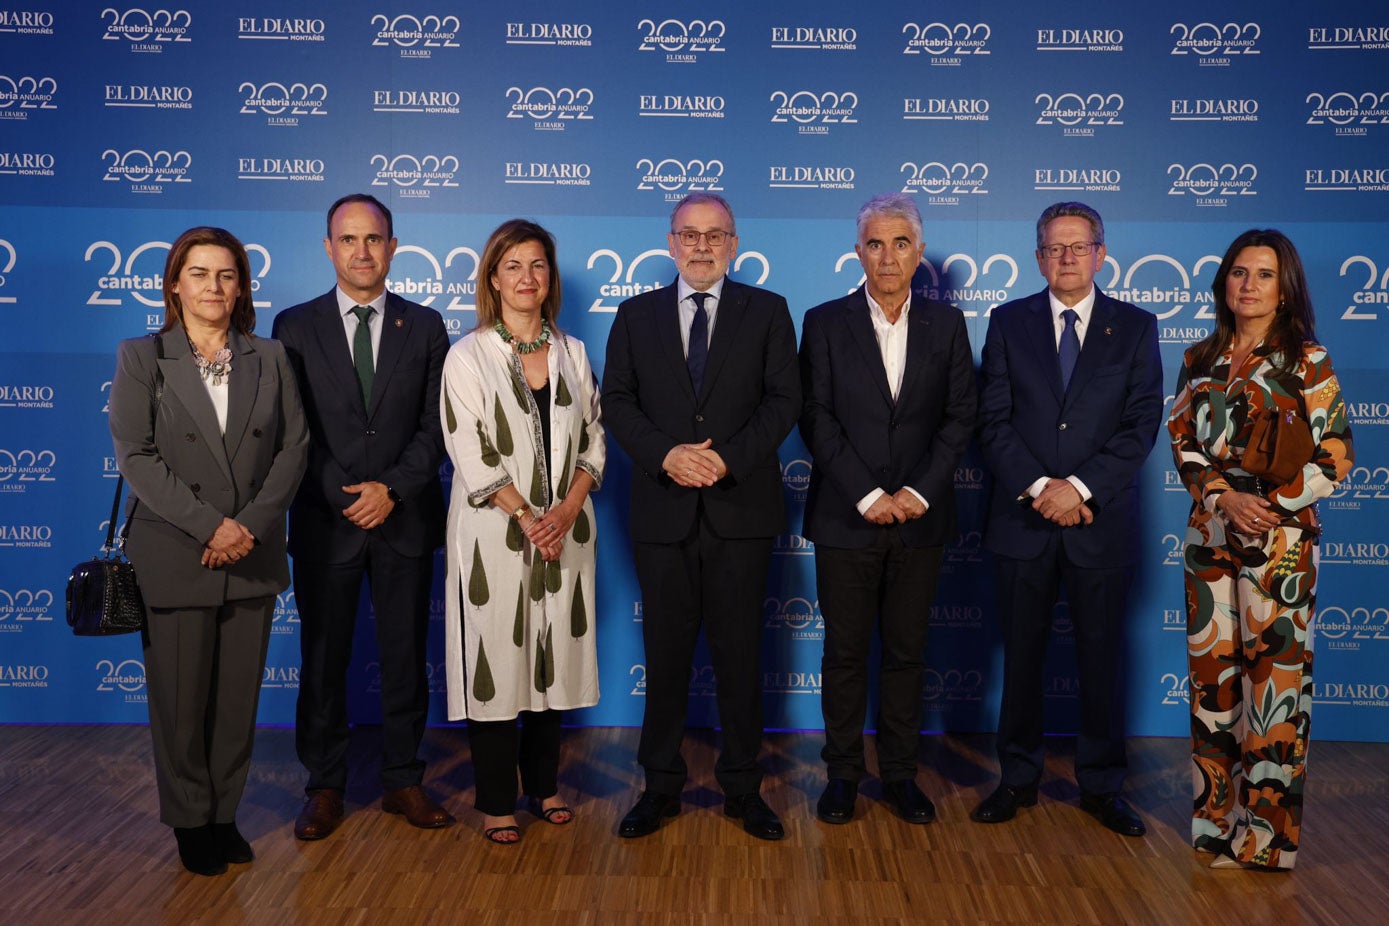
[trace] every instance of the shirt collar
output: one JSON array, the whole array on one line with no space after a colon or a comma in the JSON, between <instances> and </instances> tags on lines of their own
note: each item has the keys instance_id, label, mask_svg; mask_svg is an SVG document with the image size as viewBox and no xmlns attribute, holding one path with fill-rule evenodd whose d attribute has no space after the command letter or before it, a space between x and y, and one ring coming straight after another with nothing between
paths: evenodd
<instances>
[{"instance_id":1,"label":"shirt collar","mask_svg":"<svg viewBox=\"0 0 1389 926\"><path fill-rule=\"evenodd\" d=\"M382 291L376 298L366 303L359 303L350 298L340 287L335 287L335 294L340 315L344 317L350 314L357 305L370 305L376 310L376 314L383 317L386 298L386 289Z\"/></svg>"},{"instance_id":2,"label":"shirt collar","mask_svg":"<svg viewBox=\"0 0 1389 926\"><path fill-rule=\"evenodd\" d=\"M683 302L688 299L691 294L697 291L686 282L682 276L679 276L677 286L678 302ZM722 277L704 291L715 298L715 305L720 301L722 287L727 277Z\"/></svg>"},{"instance_id":3,"label":"shirt collar","mask_svg":"<svg viewBox=\"0 0 1389 926\"><path fill-rule=\"evenodd\" d=\"M1055 294L1048 289L1048 293L1053 321L1059 324L1063 310L1070 308L1077 312L1078 324L1082 327L1088 324L1091 316L1096 298L1096 288L1092 285L1090 292L1073 306L1068 306L1059 300Z\"/></svg>"},{"instance_id":4,"label":"shirt collar","mask_svg":"<svg viewBox=\"0 0 1389 926\"><path fill-rule=\"evenodd\" d=\"M876 322L890 327L893 323L888 322L885 312L880 304L874 299L865 285L864 294L870 309L870 317ZM908 292L901 309L898 319L899 323L906 319L909 314L912 293Z\"/></svg>"}]
</instances>

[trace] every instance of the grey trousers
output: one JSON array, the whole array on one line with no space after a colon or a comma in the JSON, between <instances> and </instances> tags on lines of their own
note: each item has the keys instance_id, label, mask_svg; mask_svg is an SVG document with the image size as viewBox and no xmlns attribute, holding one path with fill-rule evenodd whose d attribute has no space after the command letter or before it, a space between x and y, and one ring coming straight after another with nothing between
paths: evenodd
<instances>
[{"instance_id":1,"label":"grey trousers","mask_svg":"<svg viewBox=\"0 0 1389 926\"><path fill-rule=\"evenodd\" d=\"M233 823L249 770L259 693L263 675L275 597L230 601L219 606L181 609L147 608L147 625L142 635L161 822L173 827L196 827L211 823Z\"/></svg>"}]
</instances>

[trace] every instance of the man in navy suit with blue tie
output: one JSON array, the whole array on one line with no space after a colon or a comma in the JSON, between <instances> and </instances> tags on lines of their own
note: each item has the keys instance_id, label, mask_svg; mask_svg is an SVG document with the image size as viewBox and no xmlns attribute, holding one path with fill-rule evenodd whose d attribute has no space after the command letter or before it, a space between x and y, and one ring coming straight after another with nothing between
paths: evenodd
<instances>
[{"instance_id":1,"label":"man in navy suit with blue tie","mask_svg":"<svg viewBox=\"0 0 1389 926\"><path fill-rule=\"evenodd\" d=\"M865 273L864 287L806 313L800 356L804 402L800 431L813 459L803 532L814 542L818 597L825 624L822 691L828 785L817 804L817 817L836 825L852 820L859 781L866 776L864 733L868 698L869 654L875 628L881 643L880 694L876 730L878 770L889 806L908 823L925 824L935 819L935 807L917 784L927 630L945 546L957 536L953 475L974 428L977 401L973 359L961 311L912 293L912 280L924 253L921 216L911 196L894 192L874 197L858 211L856 251Z\"/></svg>"},{"instance_id":2,"label":"man in navy suit with blue tie","mask_svg":"<svg viewBox=\"0 0 1389 926\"><path fill-rule=\"evenodd\" d=\"M302 663L296 725L296 748L309 774L307 797L295 825L295 836L306 841L327 837L342 821L348 739L347 674L363 582L369 588L375 619L382 704L382 809L423 828L444 827L455 820L420 787L425 765L418 755L427 717L426 647L434 550L443 544L445 507L438 471L443 455L439 402L443 363L450 344L440 313L387 291L385 282L397 244L390 209L368 194L350 194L329 207L324 247L336 270L337 286L322 296L279 313L272 335L282 341L295 371L311 434L308 468L289 513L289 550L294 562L293 582L300 615Z\"/></svg>"},{"instance_id":3,"label":"man in navy suit with blue tie","mask_svg":"<svg viewBox=\"0 0 1389 926\"><path fill-rule=\"evenodd\" d=\"M667 244L680 275L672 284L622 302L609 334L602 390L603 415L609 432L632 459L630 529L635 566L642 593L646 694L638 760L645 772L645 791L619 826L619 835L632 839L655 833L663 819L677 814L688 769L681 754L692 660L701 629L710 649L723 742L714 774L725 795L725 814L740 819L748 834L771 841L785 836L781 821L759 794L762 772L757 762L762 734L760 642L767 575L774 539L786 526L778 448L796 421L801 402L794 329L784 297L731 280L725 275L739 245L731 206L715 193L692 193L673 210Z\"/></svg>"},{"instance_id":4,"label":"man in navy suit with blue tie","mask_svg":"<svg viewBox=\"0 0 1389 926\"><path fill-rule=\"evenodd\" d=\"M1163 417L1162 374L1154 315L1098 291L1093 278L1105 261L1104 227L1098 212L1083 203L1064 202L1046 208L1036 224L1037 266L1049 284L1043 292L999 306L992 314L983 350L980 443L994 482L984 543L996 558L999 616L1004 644L1004 675L997 743L1002 782L971 814L977 822L1000 823L1014 818L1018 808L1035 804L1043 766L1043 670L1053 607L1063 586L1074 630L1080 691L1080 723L1075 762L1082 807L1113 831L1129 836L1143 836L1146 826L1119 794L1125 777L1123 631L1138 550L1139 475Z\"/></svg>"}]
</instances>

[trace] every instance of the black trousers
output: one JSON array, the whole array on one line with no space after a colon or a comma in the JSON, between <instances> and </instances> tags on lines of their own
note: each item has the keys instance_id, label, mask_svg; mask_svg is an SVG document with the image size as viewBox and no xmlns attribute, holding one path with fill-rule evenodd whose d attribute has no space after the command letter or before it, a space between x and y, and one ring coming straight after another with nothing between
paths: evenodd
<instances>
[{"instance_id":1,"label":"black trousers","mask_svg":"<svg viewBox=\"0 0 1389 926\"><path fill-rule=\"evenodd\" d=\"M507 816L514 813L517 801L517 771L519 767L522 790L528 796L540 800L557 794L561 732L561 712L555 709L538 712L521 712L519 730L517 719L498 721L481 721L469 719L468 726L476 789L474 805L478 811L491 816Z\"/></svg>"},{"instance_id":2,"label":"black trousers","mask_svg":"<svg viewBox=\"0 0 1389 926\"><path fill-rule=\"evenodd\" d=\"M345 756L348 745L347 678L362 582L367 580L374 611L379 653L383 727L382 788L389 791L422 783L424 763L417 757L428 713L426 649L433 557L401 557L383 541L372 536L357 559L340 565L298 560L294 562L294 585L301 622L301 684L296 713L296 746L300 760L309 772L308 789L327 788L343 790L347 779Z\"/></svg>"},{"instance_id":3,"label":"black trousers","mask_svg":"<svg viewBox=\"0 0 1389 926\"><path fill-rule=\"evenodd\" d=\"M762 696L760 652L762 616L773 538L731 539L718 536L701 516L688 538L673 544L634 542L634 561L643 599L643 637L646 665L646 700L637 760L644 767L647 790L675 796L683 789L688 770L680 749L686 724L693 656L701 628L706 637L716 681L716 701L724 738L714 774L725 794L737 796L758 791L763 773L757 762L762 736Z\"/></svg>"},{"instance_id":4,"label":"black trousers","mask_svg":"<svg viewBox=\"0 0 1389 926\"><path fill-rule=\"evenodd\" d=\"M233 823L249 770L257 710L275 598L270 596L226 602L219 606L170 609L148 608L142 639L161 822L173 827L198 827L210 823Z\"/></svg>"},{"instance_id":5,"label":"black trousers","mask_svg":"<svg viewBox=\"0 0 1389 926\"><path fill-rule=\"evenodd\" d=\"M859 550L816 545L817 593L826 628L822 669L822 709L826 730L826 743L822 753L829 777L858 781L866 775L863 734L868 701L870 645L875 625L880 636L879 711L876 724L879 777L886 783L915 778L917 771L923 704L924 657L932 601L935 597L943 554L943 547L906 548L897 530L883 527L872 546Z\"/></svg>"},{"instance_id":6,"label":"black trousers","mask_svg":"<svg viewBox=\"0 0 1389 926\"><path fill-rule=\"evenodd\" d=\"M1080 722L1075 761L1076 780L1083 795L1118 793L1123 783L1127 768L1124 735L1124 628L1129 587L1133 576L1132 567L1082 568L1070 562L1055 534L1040 556L1024 561L997 555L998 609L1004 642L1004 676L997 741L1002 783L1017 787L1031 787L1041 778L1044 758L1043 740L1044 670L1047 645L1051 634L1052 611L1060 586L1064 582L1074 631L1080 694Z\"/></svg>"}]
</instances>

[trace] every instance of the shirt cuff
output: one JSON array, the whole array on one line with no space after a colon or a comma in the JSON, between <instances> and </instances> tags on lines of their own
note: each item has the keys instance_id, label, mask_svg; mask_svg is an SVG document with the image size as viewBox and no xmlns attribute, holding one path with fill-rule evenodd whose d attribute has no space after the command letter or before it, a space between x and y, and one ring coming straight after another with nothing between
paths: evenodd
<instances>
[{"instance_id":1,"label":"shirt cuff","mask_svg":"<svg viewBox=\"0 0 1389 926\"><path fill-rule=\"evenodd\" d=\"M861 516L866 515L867 512L877 500L886 494L884 489L876 488L866 495L857 503L856 508Z\"/></svg>"},{"instance_id":2,"label":"shirt cuff","mask_svg":"<svg viewBox=\"0 0 1389 926\"><path fill-rule=\"evenodd\" d=\"M1071 475L1065 478L1076 490L1080 496L1083 503L1088 501L1092 498L1092 494L1084 483L1077 476Z\"/></svg>"},{"instance_id":3,"label":"shirt cuff","mask_svg":"<svg viewBox=\"0 0 1389 926\"><path fill-rule=\"evenodd\" d=\"M922 504L924 510L929 510L929 502L918 492L913 488L909 486L904 486L903 488L917 498Z\"/></svg>"}]
</instances>

